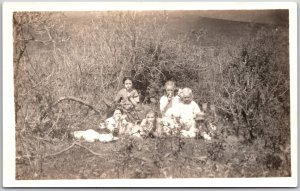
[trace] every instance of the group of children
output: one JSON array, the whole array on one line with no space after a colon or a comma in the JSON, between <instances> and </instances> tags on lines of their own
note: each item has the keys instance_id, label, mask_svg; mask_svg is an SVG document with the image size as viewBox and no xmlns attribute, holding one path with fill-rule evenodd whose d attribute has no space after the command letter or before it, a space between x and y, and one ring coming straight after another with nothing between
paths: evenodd
<instances>
[{"instance_id":1,"label":"group of children","mask_svg":"<svg viewBox=\"0 0 300 191\"><path fill-rule=\"evenodd\" d=\"M178 135L184 137L193 138L200 134L205 140L210 140L211 136L204 131L200 130L202 129L199 121L204 121L204 112L201 111L199 106L193 99L193 94L190 88L177 89L179 91L175 94L176 87L173 81L167 81L164 88L165 90L165 95L161 96L159 104L160 114L154 110L150 110L146 113L145 118L140 121L138 116L140 111L139 106L139 95L136 89L133 88L133 80L126 76L123 81L124 88L119 91L114 100L117 105L112 117L106 119L104 124L100 125L100 129L107 129L109 133L101 134L91 129L84 131L78 131L74 132L74 137L77 139L83 139L89 142L99 141L104 142L109 142L115 140L124 135L142 138L153 137L161 137ZM209 123L209 128L215 131L216 127Z\"/></svg>"},{"instance_id":2,"label":"group of children","mask_svg":"<svg viewBox=\"0 0 300 191\"><path fill-rule=\"evenodd\" d=\"M193 101L193 94L190 88L179 89L177 94L175 96L175 91L176 87L173 81L166 82L165 87L165 95L162 96L159 103L160 113L160 118L158 113L153 110L149 110L146 114L145 118L140 122L137 119L137 108L139 104L139 96L137 90L133 88L133 80L127 76L123 81L124 88L119 91L115 99L118 106L114 112L113 116L107 119L103 128L107 128L114 136L130 135L144 138L147 137L157 137L173 135L180 135L184 137L189 137L191 138L196 137L198 131L197 124L197 118L203 118L204 114L200 109L197 103Z\"/></svg>"}]
</instances>

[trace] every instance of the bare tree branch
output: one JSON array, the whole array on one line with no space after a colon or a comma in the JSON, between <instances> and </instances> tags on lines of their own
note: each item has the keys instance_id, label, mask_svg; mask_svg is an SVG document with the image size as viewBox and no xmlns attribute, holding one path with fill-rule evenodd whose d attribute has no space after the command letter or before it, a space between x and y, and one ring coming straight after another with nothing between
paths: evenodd
<instances>
[{"instance_id":1,"label":"bare tree branch","mask_svg":"<svg viewBox=\"0 0 300 191\"><path fill-rule=\"evenodd\" d=\"M80 99L73 97L63 97L61 98L52 105L55 106L61 102L64 101L69 100L74 101L86 106L92 110L93 110L98 114L99 114L102 112L100 111L93 106L87 103Z\"/></svg>"},{"instance_id":2,"label":"bare tree branch","mask_svg":"<svg viewBox=\"0 0 300 191\"><path fill-rule=\"evenodd\" d=\"M47 157L51 157L59 155L69 150L75 146L78 146L83 148L89 151L90 153L99 157L104 157L103 154L98 153L93 151L87 147L82 145L76 141L74 142L68 147L56 153L50 154L45 156L45 158Z\"/></svg>"}]
</instances>

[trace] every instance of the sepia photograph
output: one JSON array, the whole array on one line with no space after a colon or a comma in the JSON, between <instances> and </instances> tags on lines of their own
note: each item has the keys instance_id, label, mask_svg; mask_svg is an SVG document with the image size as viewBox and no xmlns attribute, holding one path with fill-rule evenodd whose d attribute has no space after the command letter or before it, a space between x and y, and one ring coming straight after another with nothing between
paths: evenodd
<instances>
[{"instance_id":1,"label":"sepia photograph","mask_svg":"<svg viewBox=\"0 0 300 191\"><path fill-rule=\"evenodd\" d=\"M292 143L292 130L297 137L297 126L291 120L297 118L291 110L291 85L296 79L291 78L291 64L296 67L297 63L290 63L297 58L291 58L291 8L239 9L233 6L232 9L173 9L143 10L139 9L117 10L45 10L41 9L15 10L6 18L12 27L9 35L13 38L9 45L12 49L12 56L2 68L11 67L11 105L13 113L10 113L10 137L4 138L4 152L9 143L14 150L9 150L15 181L60 180L146 180L158 180L162 186L165 180L217 179L280 178L294 178L297 172L293 170L292 162L297 155L295 147Z\"/></svg>"}]
</instances>

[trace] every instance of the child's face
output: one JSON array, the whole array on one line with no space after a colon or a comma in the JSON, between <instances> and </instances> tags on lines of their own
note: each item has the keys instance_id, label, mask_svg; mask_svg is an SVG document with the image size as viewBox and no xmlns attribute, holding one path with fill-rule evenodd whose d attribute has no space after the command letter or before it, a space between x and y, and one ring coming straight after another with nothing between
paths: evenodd
<instances>
[{"instance_id":1,"label":"child's face","mask_svg":"<svg viewBox=\"0 0 300 191\"><path fill-rule=\"evenodd\" d=\"M172 97L174 93L174 87L172 86L166 86L166 92L168 97Z\"/></svg>"},{"instance_id":2,"label":"child's face","mask_svg":"<svg viewBox=\"0 0 300 191\"><path fill-rule=\"evenodd\" d=\"M149 115L148 113L146 117L148 122L154 123L155 121L155 115L153 113L149 113Z\"/></svg>"},{"instance_id":3,"label":"child's face","mask_svg":"<svg viewBox=\"0 0 300 191\"><path fill-rule=\"evenodd\" d=\"M182 99L185 104L189 104L192 100L192 95L189 93L183 93L182 98Z\"/></svg>"},{"instance_id":4,"label":"child's face","mask_svg":"<svg viewBox=\"0 0 300 191\"><path fill-rule=\"evenodd\" d=\"M115 120L120 120L122 116L122 114L120 110L115 110L114 115Z\"/></svg>"},{"instance_id":5,"label":"child's face","mask_svg":"<svg viewBox=\"0 0 300 191\"><path fill-rule=\"evenodd\" d=\"M132 88L132 81L128 79L124 82L125 89L127 90L131 90Z\"/></svg>"}]
</instances>

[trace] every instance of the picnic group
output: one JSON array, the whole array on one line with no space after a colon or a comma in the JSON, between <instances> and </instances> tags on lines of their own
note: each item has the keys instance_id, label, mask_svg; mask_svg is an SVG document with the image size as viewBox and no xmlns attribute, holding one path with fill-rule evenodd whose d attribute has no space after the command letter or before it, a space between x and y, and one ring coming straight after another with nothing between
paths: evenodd
<instances>
[{"instance_id":1,"label":"picnic group","mask_svg":"<svg viewBox=\"0 0 300 191\"><path fill-rule=\"evenodd\" d=\"M137 120L138 112L138 108L140 104L140 98L138 92L133 85L133 80L130 76L123 79L123 87L116 95L114 101L116 105L112 116L108 117L105 121L105 123L100 125L98 129L106 129L108 133L100 133L92 129L90 129L83 131L75 131L73 136L77 139L83 139L89 142L99 141L104 142L108 142L116 140L123 136L132 136L139 139L164 137L171 136L180 136L184 138L194 138L199 135L206 140L211 140L211 137L208 132L203 131L199 122L203 121L205 117L205 113L200 108L198 104L193 99L193 91L188 87L177 89L174 81L167 81L164 86L164 94L159 101L159 112L153 109L149 109L142 120ZM210 125L212 130L216 130L216 126ZM178 90L176 94L174 90Z\"/></svg>"}]
</instances>

